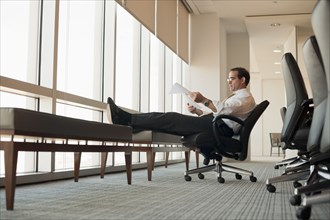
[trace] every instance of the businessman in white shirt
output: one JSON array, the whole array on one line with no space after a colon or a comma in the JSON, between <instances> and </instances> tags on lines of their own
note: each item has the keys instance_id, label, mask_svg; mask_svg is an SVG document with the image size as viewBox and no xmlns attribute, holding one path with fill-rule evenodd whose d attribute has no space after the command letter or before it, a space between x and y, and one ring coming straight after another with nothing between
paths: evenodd
<instances>
[{"instance_id":1,"label":"businessman in white shirt","mask_svg":"<svg viewBox=\"0 0 330 220\"><path fill-rule=\"evenodd\" d=\"M109 119L112 123L117 124L132 126L134 130L151 130L163 132L176 135L185 136L203 132L212 132L212 121L215 116L222 114L231 115L239 118L244 121L249 115L256 105L255 101L252 95L246 88L250 80L250 74L245 68L237 67L230 70L227 80L232 95L222 102L208 99L199 92L189 92L189 97L197 103L202 103L213 112L210 114L203 114L202 110L196 108L191 105L188 105L188 111L199 116L199 117L172 112L163 113L159 112L144 113L138 114L131 114L123 110L115 104L109 96L108 100L109 110ZM240 125L227 119L225 119L219 123L219 131L226 136L232 136L238 132L240 128Z\"/></svg>"}]
</instances>

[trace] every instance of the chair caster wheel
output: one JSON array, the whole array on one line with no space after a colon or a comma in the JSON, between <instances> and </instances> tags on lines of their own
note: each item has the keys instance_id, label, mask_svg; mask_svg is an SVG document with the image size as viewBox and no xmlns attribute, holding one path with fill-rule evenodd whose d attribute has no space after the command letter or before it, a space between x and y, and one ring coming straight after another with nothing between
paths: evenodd
<instances>
[{"instance_id":1,"label":"chair caster wheel","mask_svg":"<svg viewBox=\"0 0 330 220\"><path fill-rule=\"evenodd\" d=\"M235 177L237 180L241 180L242 178L243 177L239 174L237 173L236 172Z\"/></svg>"},{"instance_id":2,"label":"chair caster wheel","mask_svg":"<svg viewBox=\"0 0 330 220\"><path fill-rule=\"evenodd\" d=\"M267 190L272 193L274 193L276 191L276 187L274 185L270 184L268 185L267 186Z\"/></svg>"},{"instance_id":3,"label":"chair caster wheel","mask_svg":"<svg viewBox=\"0 0 330 220\"><path fill-rule=\"evenodd\" d=\"M301 204L301 196L299 195L295 195L291 197L290 200L291 205L296 206L297 206Z\"/></svg>"},{"instance_id":4,"label":"chair caster wheel","mask_svg":"<svg viewBox=\"0 0 330 220\"><path fill-rule=\"evenodd\" d=\"M258 179L254 176L250 176L250 181L252 182L256 182L257 180Z\"/></svg>"},{"instance_id":5,"label":"chair caster wheel","mask_svg":"<svg viewBox=\"0 0 330 220\"><path fill-rule=\"evenodd\" d=\"M218 182L221 183L225 183L225 179L222 177L218 177Z\"/></svg>"},{"instance_id":6,"label":"chair caster wheel","mask_svg":"<svg viewBox=\"0 0 330 220\"><path fill-rule=\"evenodd\" d=\"M198 173L198 178L200 179L204 179L204 175L202 173Z\"/></svg>"},{"instance_id":7,"label":"chair caster wheel","mask_svg":"<svg viewBox=\"0 0 330 220\"><path fill-rule=\"evenodd\" d=\"M274 169L279 169L279 167L280 166L276 165L275 164Z\"/></svg>"},{"instance_id":8,"label":"chair caster wheel","mask_svg":"<svg viewBox=\"0 0 330 220\"><path fill-rule=\"evenodd\" d=\"M184 177L187 182L188 180L188 182L192 180L191 176L187 175L184 176Z\"/></svg>"},{"instance_id":9,"label":"chair caster wheel","mask_svg":"<svg viewBox=\"0 0 330 220\"><path fill-rule=\"evenodd\" d=\"M297 181L294 181L293 184L294 188L297 188L302 186L302 184Z\"/></svg>"},{"instance_id":10,"label":"chair caster wheel","mask_svg":"<svg viewBox=\"0 0 330 220\"><path fill-rule=\"evenodd\" d=\"M203 163L205 166L209 165L210 161L210 159L208 158L204 158Z\"/></svg>"},{"instance_id":11,"label":"chair caster wheel","mask_svg":"<svg viewBox=\"0 0 330 220\"><path fill-rule=\"evenodd\" d=\"M298 209L297 209L296 213L296 217L299 219L306 220L310 219L311 213L311 208L310 206L308 207L301 207Z\"/></svg>"}]
</instances>

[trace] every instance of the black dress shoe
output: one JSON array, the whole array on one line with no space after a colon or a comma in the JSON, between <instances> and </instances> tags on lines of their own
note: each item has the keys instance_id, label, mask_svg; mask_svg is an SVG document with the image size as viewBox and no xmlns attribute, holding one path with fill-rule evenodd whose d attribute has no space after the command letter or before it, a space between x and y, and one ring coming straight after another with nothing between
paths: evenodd
<instances>
[{"instance_id":1,"label":"black dress shoe","mask_svg":"<svg viewBox=\"0 0 330 220\"><path fill-rule=\"evenodd\" d=\"M111 97L108 97L107 101L108 105L108 109L109 109L112 121L115 124L126 125L130 125L131 123L131 114L123 110L117 106L114 102Z\"/></svg>"}]
</instances>

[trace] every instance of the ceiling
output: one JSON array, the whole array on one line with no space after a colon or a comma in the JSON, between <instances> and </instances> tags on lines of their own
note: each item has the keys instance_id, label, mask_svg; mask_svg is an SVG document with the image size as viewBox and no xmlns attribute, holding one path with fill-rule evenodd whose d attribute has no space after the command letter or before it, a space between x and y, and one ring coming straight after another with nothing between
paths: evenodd
<instances>
[{"instance_id":1,"label":"ceiling","mask_svg":"<svg viewBox=\"0 0 330 220\"><path fill-rule=\"evenodd\" d=\"M273 50L277 48L282 49L284 43L295 26L302 30L310 30L311 26L310 17L317 0L231 0L186 0L194 14L196 15L212 13L216 13L219 18L221 18L228 33L249 33L251 46L254 53L255 57L252 57L252 62L258 63L257 69L251 71L264 73L266 71L273 73L282 71L280 65L274 65L274 62L279 62L284 53L274 53ZM277 23L281 25L275 27L271 26L272 23ZM274 59L270 63L269 58ZM268 58L266 63L265 58Z\"/></svg>"}]
</instances>

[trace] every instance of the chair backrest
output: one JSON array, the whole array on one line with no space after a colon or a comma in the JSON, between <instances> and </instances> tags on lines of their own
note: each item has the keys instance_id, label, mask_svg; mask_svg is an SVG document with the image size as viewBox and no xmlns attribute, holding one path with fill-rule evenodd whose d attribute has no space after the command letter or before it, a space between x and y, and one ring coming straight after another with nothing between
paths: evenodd
<instances>
[{"instance_id":1,"label":"chair backrest","mask_svg":"<svg viewBox=\"0 0 330 220\"><path fill-rule=\"evenodd\" d=\"M301 106L302 103L308 99L308 94L298 65L295 59L291 53L284 54L281 62L283 74L285 85L287 106L286 107L286 112L281 133L281 141L285 142L286 144L291 142L297 129L298 123L301 119L302 115L304 114L304 110Z\"/></svg>"},{"instance_id":2,"label":"chair backrest","mask_svg":"<svg viewBox=\"0 0 330 220\"><path fill-rule=\"evenodd\" d=\"M330 55L329 51L330 45L330 27L329 23L330 17L330 0L319 0L316 5L312 13L312 27L318 43L320 50L321 55L324 62L324 67L326 75L327 83L327 89L328 93L327 98L327 107L322 134L320 146L320 152L326 152L330 151L330 92Z\"/></svg>"},{"instance_id":3,"label":"chair backrest","mask_svg":"<svg viewBox=\"0 0 330 220\"><path fill-rule=\"evenodd\" d=\"M327 86L325 73L323 63L318 45L315 36L311 36L313 37L308 38L303 47L303 54L310 83L313 97L313 103L314 107L313 112L313 116L307 143L307 151L311 152L314 151L319 151L321 135L322 133L325 117L326 108L327 100Z\"/></svg>"},{"instance_id":4,"label":"chair backrest","mask_svg":"<svg viewBox=\"0 0 330 220\"><path fill-rule=\"evenodd\" d=\"M251 131L257 121L270 103L266 100L256 106L249 116L243 123L244 124L241 128L238 134L232 137L224 136L220 136L217 127L217 123L213 123L213 133L208 132L200 133L183 137L182 140L183 145L189 147L193 146L199 148L201 153L208 156L212 152L217 152L223 156L231 158L242 161L246 159L248 151L248 143Z\"/></svg>"},{"instance_id":5,"label":"chair backrest","mask_svg":"<svg viewBox=\"0 0 330 220\"><path fill-rule=\"evenodd\" d=\"M280 114L281 116L282 122L284 122L286 111L286 107L282 107L280 110Z\"/></svg>"},{"instance_id":6,"label":"chair backrest","mask_svg":"<svg viewBox=\"0 0 330 220\"><path fill-rule=\"evenodd\" d=\"M251 132L254 126L262 114L268 106L269 105L269 101L265 100L257 105L248 117L244 122L244 126L240 129L239 136L240 136L239 140L240 140L242 145L242 149L239 155L239 160L245 160L247 156L248 152L249 139L250 135Z\"/></svg>"}]
</instances>

